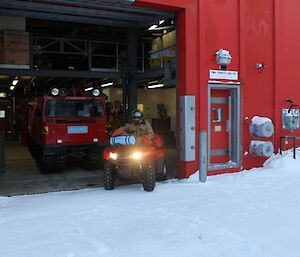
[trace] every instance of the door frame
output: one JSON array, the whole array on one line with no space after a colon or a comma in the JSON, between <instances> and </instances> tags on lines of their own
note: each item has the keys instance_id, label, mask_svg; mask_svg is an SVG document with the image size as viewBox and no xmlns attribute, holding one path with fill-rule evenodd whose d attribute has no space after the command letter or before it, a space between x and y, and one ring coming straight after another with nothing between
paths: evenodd
<instances>
[{"instance_id":1,"label":"door frame","mask_svg":"<svg viewBox=\"0 0 300 257\"><path fill-rule=\"evenodd\" d=\"M208 170L218 170L232 168L236 168L240 167L240 163L241 159L240 157L241 143L241 137L240 139L241 134L240 129L241 129L240 118L240 83L229 83L231 84L223 83L209 82L208 85ZM230 121L229 125L230 129L229 135L229 162L225 163L211 164L211 90L230 90L231 93L229 105L229 113Z\"/></svg>"}]
</instances>

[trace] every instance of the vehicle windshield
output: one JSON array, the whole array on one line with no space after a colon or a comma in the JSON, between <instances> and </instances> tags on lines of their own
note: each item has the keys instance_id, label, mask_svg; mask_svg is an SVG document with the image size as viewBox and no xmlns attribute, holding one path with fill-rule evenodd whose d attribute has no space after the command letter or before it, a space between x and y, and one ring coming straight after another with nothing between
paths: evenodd
<instances>
[{"instance_id":1,"label":"vehicle windshield","mask_svg":"<svg viewBox=\"0 0 300 257\"><path fill-rule=\"evenodd\" d=\"M104 109L102 104L100 101L90 100L49 100L48 102L47 100L45 114L48 117L60 117L58 118L67 117L99 117L104 115Z\"/></svg>"}]
</instances>

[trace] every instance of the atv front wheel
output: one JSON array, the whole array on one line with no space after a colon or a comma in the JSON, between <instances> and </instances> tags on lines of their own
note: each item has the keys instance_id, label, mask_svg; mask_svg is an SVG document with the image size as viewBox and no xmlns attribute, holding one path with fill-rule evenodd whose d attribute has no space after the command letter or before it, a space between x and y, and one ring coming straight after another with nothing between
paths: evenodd
<instances>
[{"instance_id":1,"label":"atv front wheel","mask_svg":"<svg viewBox=\"0 0 300 257\"><path fill-rule=\"evenodd\" d=\"M146 168L144 175L143 186L144 190L148 192L150 192L154 190L155 186L155 170L152 163L150 163Z\"/></svg>"},{"instance_id":2,"label":"atv front wheel","mask_svg":"<svg viewBox=\"0 0 300 257\"><path fill-rule=\"evenodd\" d=\"M104 165L103 180L104 188L107 190L113 190L115 185L115 168L113 164L107 161Z\"/></svg>"}]
</instances>

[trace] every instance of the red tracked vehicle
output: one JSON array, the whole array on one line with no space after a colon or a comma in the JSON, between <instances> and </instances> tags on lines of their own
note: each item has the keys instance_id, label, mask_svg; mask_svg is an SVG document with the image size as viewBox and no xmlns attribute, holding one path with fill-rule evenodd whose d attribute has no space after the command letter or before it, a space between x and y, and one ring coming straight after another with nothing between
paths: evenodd
<instances>
[{"instance_id":1,"label":"red tracked vehicle","mask_svg":"<svg viewBox=\"0 0 300 257\"><path fill-rule=\"evenodd\" d=\"M87 96L81 90L73 88L70 90L53 88L50 95L45 95L42 97L36 97L29 105L28 134L29 134L28 145L30 152L35 159L38 167L41 173L48 173L60 170L68 163L78 162L90 168L99 166L101 162L101 158L104 147L108 145L107 123L107 119L105 107L105 97L101 95L99 89L94 89L91 95Z\"/></svg>"}]
</instances>

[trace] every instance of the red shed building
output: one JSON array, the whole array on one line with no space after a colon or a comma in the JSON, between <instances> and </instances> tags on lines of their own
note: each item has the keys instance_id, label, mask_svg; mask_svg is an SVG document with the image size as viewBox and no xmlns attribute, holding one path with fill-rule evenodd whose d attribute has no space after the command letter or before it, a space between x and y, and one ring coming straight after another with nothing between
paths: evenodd
<instances>
[{"instance_id":1,"label":"red shed building","mask_svg":"<svg viewBox=\"0 0 300 257\"><path fill-rule=\"evenodd\" d=\"M300 102L300 95L297 88L297 62L299 58L300 37L297 33L300 29L299 14L300 2L296 0L281 1L277 0L254 1L240 0L137 0L132 3L137 6L146 7L162 10L173 11L177 13L178 57L178 123L178 132L180 157L178 166L180 178L187 177L198 170L207 168L208 175L239 171L245 169L261 166L268 156L279 148L280 137L298 134L299 110L294 105ZM228 66L221 61L223 57L227 58Z\"/></svg>"}]
</instances>

